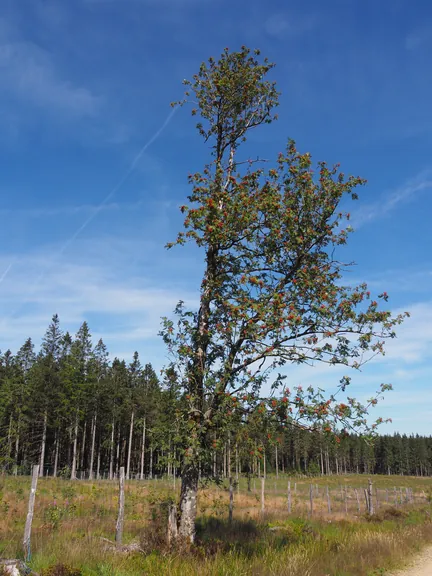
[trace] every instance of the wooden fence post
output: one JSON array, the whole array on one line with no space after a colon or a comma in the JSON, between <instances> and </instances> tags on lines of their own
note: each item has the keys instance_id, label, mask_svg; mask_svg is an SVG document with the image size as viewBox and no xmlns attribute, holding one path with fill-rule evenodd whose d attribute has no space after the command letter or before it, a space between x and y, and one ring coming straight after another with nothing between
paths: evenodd
<instances>
[{"instance_id":1,"label":"wooden fence post","mask_svg":"<svg viewBox=\"0 0 432 576\"><path fill-rule=\"evenodd\" d=\"M365 487L364 489L364 493L366 505L366 512L369 512L369 502L368 491Z\"/></svg>"},{"instance_id":2,"label":"wooden fence post","mask_svg":"<svg viewBox=\"0 0 432 576\"><path fill-rule=\"evenodd\" d=\"M119 547L122 543L123 530L124 522L124 503L125 505L124 497L125 499L124 493L125 471L124 467L120 467L119 482L119 497L118 514L116 526L115 541Z\"/></svg>"},{"instance_id":3,"label":"wooden fence post","mask_svg":"<svg viewBox=\"0 0 432 576\"><path fill-rule=\"evenodd\" d=\"M313 486L311 483L310 488L310 514L312 517L313 513Z\"/></svg>"},{"instance_id":4,"label":"wooden fence post","mask_svg":"<svg viewBox=\"0 0 432 576\"><path fill-rule=\"evenodd\" d=\"M234 494L234 490L233 485L232 478L230 475L229 480L229 523L232 523L233 517Z\"/></svg>"},{"instance_id":5,"label":"wooden fence post","mask_svg":"<svg viewBox=\"0 0 432 576\"><path fill-rule=\"evenodd\" d=\"M374 513L373 498L373 488L372 481L370 478L368 481L368 495L369 509L368 511L370 515L373 515Z\"/></svg>"},{"instance_id":6,"label":"wooden fence post","mask_svg":"<svg viewBox=\"0 0 432 576\"><path fill-rule=\"evenodd\" d=\"M357 503L357 510L359 514L361 510L360 505L360 501L358 492L357 488L353 489L355 490L356 499Z\"/></svg>"},{"instance_id":7,"label":"wooden fence post","mask_svg":"<svg viewBox=\"0 0 432 576\"><path fill-rule=\"evenodd\" d=\"M25 561L29 561L31 558L31 533L35 499L36 492L39 473L39 465L33 465L31 487L28 505L28 511L25 526L23 542L24 556Z\"/></svg>"},{"instance_id":8,"label":"wooden fence post","mask_svg":"<svg viewBox=\"0 0 432 576\"><path fill-rule=\"evenodd\" d=\"M288 481L288 513L291 514L291 483L292 482Z\"/></svg>"},{"instance_id":9,"label":"wooden fence post","mask_svg":"<svg viewBox=\"0 0 432 576\"><path fill-rule=\"evenodd\" d=\"M344 492L344 501L345 513L347 516L348 512L348 508L347 493L347 489L345 485Z\"/></svg>"},{"instance_id":10,"label":"wooden fence post","mask_svg":"<svg viewBox=\"0 0 432 576\"><path fill-rule=\"evenodd\" d=\"M175 540L176 542L178 534L177 521L177 508L175 504L170 505L168 512L168 527L167 540L169 547Z\"/></svg>"},{"instance_id":11,"label":"wooden fence post","mask_svg":"<svg viewBox=\"0 0 432 576\"><path fill-rule=\"evenodd\" d=\"M261 514L264 515L265 511L265 478L263 477L261 477Z\"/></svg>"},{"instance_id":12,"label":"wooden fence post","mask_svg":"<svg viewBox=\"0 0 432 576\"><path fill-rule=\"evenodd\" d=\"M328 513L331 514L331 503L329 489L327 485L326 487L326 493L327 501Z\"/></svg>"}]
</instances>

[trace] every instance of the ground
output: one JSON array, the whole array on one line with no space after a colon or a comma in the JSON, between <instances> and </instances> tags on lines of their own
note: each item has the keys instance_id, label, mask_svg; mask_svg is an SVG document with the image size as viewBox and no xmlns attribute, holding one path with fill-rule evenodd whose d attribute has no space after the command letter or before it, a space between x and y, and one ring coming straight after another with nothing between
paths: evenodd
<instances>
[{"instance_id":1,"label":"ground","mask_svg":"<svg viewBox=\"0 0 432 576\"><path fill-rule=\"evenodd\" d=\"M132 576L169 574L175 576L257 575L290 576L380 576L395 568L432 541L431 503L432 479L389 476L372 477L376 514L370 519L365 512L364 489L367 485L367 477L354 475L325 478L289 477L268 477L265 482L265 514L261 513L261 479L252 480L250 493L245 479L241 479L239 488L234 491L234 522L228 523L228 485L209 485L200 492L198 522L198 546L187 556L165 548L166 514L168 503L178 497L179 483L171 479L127 482L124 543L136 542L146 552L123 554L107 549L105 538L113 541L117 513L118 491L117 481L71 481L59 479L40 479L37 491L32 539L32 568L39 573L61 563L80 570L84 576ZM27 507L30 478L2 477L0 481L0 557L22 557L21 545ZM288 513L288 481L291 487L291 514ZM328 509L327 488L330 496L331 513Z\"/></svg>"},{"instance_id":2,"label":"ground","mask_svg":"<svg viewBox=\"0 0 432 576\"><path fill-rule=\"evenodd\" d=\"M420 555L415 557L410 566L404 569L397 572L393 572L392 576L432 576L432 546L425 549Z\"/></svg>"}]
</instances>

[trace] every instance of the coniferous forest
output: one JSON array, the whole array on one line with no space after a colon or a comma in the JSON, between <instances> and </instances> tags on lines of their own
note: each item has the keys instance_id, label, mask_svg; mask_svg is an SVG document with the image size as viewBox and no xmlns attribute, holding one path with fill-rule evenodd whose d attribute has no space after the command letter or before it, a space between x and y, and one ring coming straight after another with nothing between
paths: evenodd
<instances>
[{"instance_id":1,"label":"coniferous forest","mask_svg":"<svg viewBox=\"0 0 432 576\"><path fill-rule=\"evenodd\" d=\"M41 474L69 478L113 478L123 465L129 478L148 478L179 474L176 448L181 450L181 440L176 429L176 416L185 400L177 382L175 370L167 370L160 378L152 366L150 357L141 359L136 351L130 364L116 357L111 361L104 341L93 342L88 324L84 321L75 336L62 330L58 316L54 315L42 341L39 351L29 337L15 355L8 350L0 354L0 463L2 470L12 474L28 474L33 463L40 463ZM432 471L432 437L399 435L379 435L372 443L355 434L345 434L338 438L302 428L289 421L279 425L262 418L235 421L212 432L211 456L205 476L225 477L230 469L249 477L270 471L313 475L346 473L430 475Z\"/></svg>"}]
</instances>

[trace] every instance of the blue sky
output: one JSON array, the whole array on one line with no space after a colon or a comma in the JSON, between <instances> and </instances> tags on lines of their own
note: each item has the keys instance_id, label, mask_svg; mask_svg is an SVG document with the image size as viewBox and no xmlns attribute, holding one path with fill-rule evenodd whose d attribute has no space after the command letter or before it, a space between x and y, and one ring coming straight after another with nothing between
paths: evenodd
<instances>
[{"instance_id":1,"label":"blue sky","mask_svg":"<svg viewBox=\"0 0 432 576\"><path fill-rule=\"evenodd\" d=\"M112 354L129 359L135 349L158 368L165 362L165 349L157 336L160 316L170 312L179 298L194 303L201 267L200 255L189 249L164 250L164 244L174 238L182 222L178 210L188 191L186 174L202 168L207 151L195 133L193 122L184 109L170 116L169 102L182 96L181 80L194 74L202 60L218 55L225 46L235 49L244 44L258 48L277 64L273 76L283 94L277 123L254 133L250 144L262 157L273 158L291 136L302 151L310 151L315 159L341 163L343 170L369 179L352 211L356 231L343 255L357 262L349 280L369 281L372 291L389 291L392 310L409 310L412 316L399 331L399 338L389 344L387 356L367 366L361 374L353 374L352 394L364 399L382 382L393 382L395 389L376 412L394 420L386 429L430 434L432 417L432 269L430 217L432 206L432 79L429 68L432 49L432 4L426 0L336 1L300 3L223 0L2 0L0 12L0 348L16 350L29 335L38 344L54 311L59 313L63 327L73 332L87 318L95 339L102 335ZM290 384L331 386L342 375L336 369L297 367L287 371Z\"/></svg>"}]
</instances>

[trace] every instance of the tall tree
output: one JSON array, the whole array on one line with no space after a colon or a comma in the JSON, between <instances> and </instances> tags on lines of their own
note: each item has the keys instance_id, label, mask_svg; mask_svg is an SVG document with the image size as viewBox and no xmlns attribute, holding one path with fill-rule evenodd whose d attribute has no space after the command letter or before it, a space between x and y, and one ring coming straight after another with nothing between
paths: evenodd
<instances>
[{"instance_id":1,"label":"tall tree","mask_svg":"<svg viewBox=\"0 0 432 576\"><path fill-rule=\"evenodd\" d=\"M188 311L181 302L176 310L177 324L165 318L163 333L165 341L176 358L188 404L184 416L187 441L183 456L179 530L179 538L194 541L200 460L209 441L209 430L216 415L223 414L234 395L245 390L252 390L251 404L269 372L286 364L317 361L357 368L371 355L382 352L384 339L394 336L394 326L403 319L381 310L377 300L372 300L365 284L353 287L343 285L342 278L347 265L336 259L334 252L337 247L346 243L350 228L342 225L350 216L341 211L339 204L347 198L357 198L356 188L364 183L363 179L345 176L322 162L315 173L309 154L300 154L291 140L285 152L280 154L274 167L266 171L238 154L250 131L275 119L274 109L278 102L278 93L274 83L265 79L274 66L245 47L231 54L226 48L217 62L212 57L186 85L186 100L195 102L192 114L201 116L197 129L211 149L212 156L202 172L188 177L192 188L188 205L182 206L185 229L169 247L191 241L204 251L205 269L201 285L199 309ZM302 418L313 422L318 414L321 419L331 410L321 396L307 392L290 400ZM355 400L332 411L343 420L362 421L363 408ZM350 380L346 377L341 384L343 390ZM276 377L275 386L281 382L281 377Z\"/></svg>"}]
</instances>

